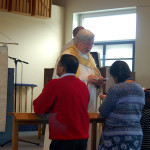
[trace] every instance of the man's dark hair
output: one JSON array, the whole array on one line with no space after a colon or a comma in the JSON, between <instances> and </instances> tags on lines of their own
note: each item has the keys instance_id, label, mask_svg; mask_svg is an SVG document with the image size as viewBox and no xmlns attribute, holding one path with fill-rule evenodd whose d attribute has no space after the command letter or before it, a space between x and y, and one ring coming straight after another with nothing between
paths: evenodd
<instances>
[{"instance_id":1,"label":"man's dark hair","mask_svg":"<svg viewBox=\"0 0 150 150\"><path fill-rule=\"evenodd\" d=\"M79 62L77 58L75 56L67 54L65 54L61 56L60 63L61 68L63 66L65 69L67 73L72 73L76 74L79 64Z\"/></svg>"},{"instance_id":2,"label":"man's dark hair","mask_svg":"<svg viewBox=\"0 0 150 150\"><path fill-rule=\"evenodd\" d=\"M129 67L126 62L122 61L115 61L111 66L109 72L110 70L110 75L113 77L117 78L118 82L118 83L123 82L129 78L131 78L131 72L129 68Z\"/></svg>"}]
</instances>

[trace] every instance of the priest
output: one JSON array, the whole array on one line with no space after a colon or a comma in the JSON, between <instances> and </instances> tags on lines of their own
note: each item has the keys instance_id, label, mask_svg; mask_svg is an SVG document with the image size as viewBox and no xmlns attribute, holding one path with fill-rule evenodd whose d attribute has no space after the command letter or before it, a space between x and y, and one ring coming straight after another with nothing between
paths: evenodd
<instances>
[{"instance_id":1,"label":"priest","mask_svg":"<svg viewBox=\"0 0 150 150\"><path fill-rule=\"evenodd\" d=\"M90 101L88 107L88 111L89 113L93 113L97 112L97 97L96 92L97 86L99 86L104 83L103 82L102 80L103 78L100 73L90 52L94 44L94 39L95 35L90 31L85 29L83 29L79 31L77 35L74 39L74 45L64 50L60 55L56 63L56 65L54 71L53 78L58 78L58 76L56 74L57 63L59 62L61 56L65 54L70 54L78 58L79 62L79 66L77 71L76 76L86 84L89 90L90 96ZM49 150L50 140L47 138L49 138L48 125L46 127L44 143L44 150ZM89 134L89 138L87 148L87 150L91 150L91 132L92 130L90 125Z\"/></svg>"}]
</instances>

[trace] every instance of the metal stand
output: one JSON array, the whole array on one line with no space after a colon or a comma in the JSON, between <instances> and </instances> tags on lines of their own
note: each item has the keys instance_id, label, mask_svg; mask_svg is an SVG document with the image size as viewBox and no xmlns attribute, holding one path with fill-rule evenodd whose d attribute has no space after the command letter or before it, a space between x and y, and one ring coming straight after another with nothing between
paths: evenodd
<instances>
[{"instance_id":1,"label":"metal stand","mask_svg":"<svg viewBox=\"0 0 150 150\"><path fill-rule=\"evenodd\" d=\"M20 62L27 64L29 64L29 63L16 58L10 57L8 55L8 58L13 59L15 64L15 113L16 111L16 100L17 88L17 84L16 86L17 82L17 63Z\"/></svg>"},{"instance_id":2,"label":"metal stand","mask_svg":"<svg viewBox=\"0 0 150 150\"><path fill-rule=\"evenodd\" d=\"M29 64L29 63L16 58L10 57L8 55L8 58L13 59L15 64L15 113L16 111L16 102L17 88L17 63L20 62L27 64ZM40 143L32 142L20 139L17 139L20 141L32 144L38 145L39 147ZM2 147L7 144L13 141L11 140L8 141L4 143L5 144L0 145Z\"/></svg>"}]
</instances>

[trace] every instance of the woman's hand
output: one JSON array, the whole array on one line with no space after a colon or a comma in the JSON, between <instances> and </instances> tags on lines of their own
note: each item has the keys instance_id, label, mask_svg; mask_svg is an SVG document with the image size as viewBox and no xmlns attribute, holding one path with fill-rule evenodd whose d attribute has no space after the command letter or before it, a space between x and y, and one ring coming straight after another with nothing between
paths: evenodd
<instances>
[{"instance_id":1,"label":"woman's hand","mask_svg":"<svg viewBox=\"0 0 150 150\"><path fill-rule=\"evenodd\" d=\"M99 92L99 96L101 100L105 99L106 97L106 95L104 95L100 93Z\"/></svg>"}]
</instances>

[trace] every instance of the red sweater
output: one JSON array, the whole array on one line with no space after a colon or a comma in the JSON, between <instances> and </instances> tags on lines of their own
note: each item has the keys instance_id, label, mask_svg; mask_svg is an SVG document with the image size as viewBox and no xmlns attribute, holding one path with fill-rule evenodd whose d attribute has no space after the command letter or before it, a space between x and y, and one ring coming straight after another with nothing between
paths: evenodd
<instances>
[{"instance_id":1,"label":"red sweater","mask_svg":"<svg viewBox=\"0 0 150 150\"><path fill-rule=\"evenodd\" d=\"M88 104L90 100L90 97L88 89L86 85L80 80L74 76L66 76L58 79L54 79L48 82L48 83L44 88L42 92L37 99L34 100L33 104L35 113L40 114L50 113L49 114L49 138L55 140L73 140L84 139L88 139L89 125L90 122L88 112Z\"/></svg>"}]
</instances>

